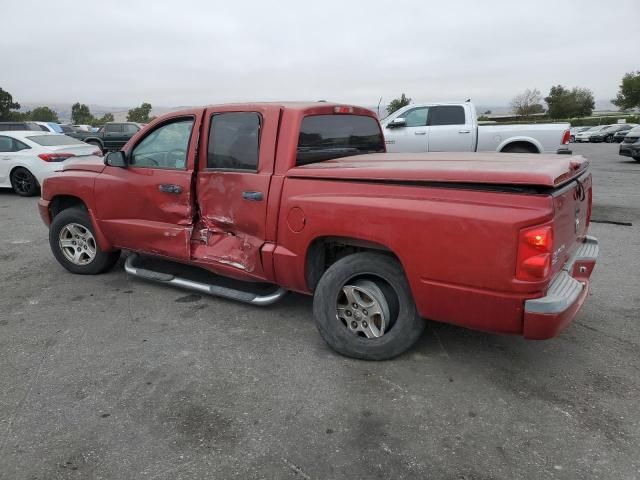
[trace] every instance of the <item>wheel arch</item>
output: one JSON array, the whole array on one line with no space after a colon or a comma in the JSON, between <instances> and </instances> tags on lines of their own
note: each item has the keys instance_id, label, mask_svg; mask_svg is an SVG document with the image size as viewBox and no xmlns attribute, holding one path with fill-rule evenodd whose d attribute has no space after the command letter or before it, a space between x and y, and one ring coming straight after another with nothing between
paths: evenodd
<instances>
[{"instance_id":1,"label":"wheel arch","mask_svg":"<svg viewBox=\"0 0 640 480\"><path fill-rule=\"evenodd\" d=\"M350 254L359 252L368 251L376 252L393 257L402 265L401 259L392 249L387 246L377 242L355 237L345 236L323 235L314 238L309 244L305 253L305 279L308 290L313 292L323 274L332 264Z\"/></svg>"},{"instance_id":2,"label":"wheel arch","mask_svg":"<svg viewBox=\"0 0 640 480\"><path fill-rule=\"evenodd\" d=\"M510 148L519 147L523 147L528 149L532 153L542 153L543 151L542 146L537 140L530 137L510 137L504 141L498 146L497 151L500 152L507 152Z\"/></svg>"}]
</instances>

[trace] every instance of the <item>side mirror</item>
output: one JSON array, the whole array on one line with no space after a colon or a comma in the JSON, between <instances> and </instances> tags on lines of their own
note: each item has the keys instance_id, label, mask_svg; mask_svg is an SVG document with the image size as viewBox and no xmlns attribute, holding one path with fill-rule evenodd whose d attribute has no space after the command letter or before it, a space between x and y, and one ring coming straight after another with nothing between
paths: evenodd
<instances>
[{"instance_id":1,"label":"side mirror","mask_svg":"<svg viewBox=\"0 0 640 480\"><path fill-rule=\"evenodd\" d=\"M387 126L389 128L395 128L404 127L406 126L406 122L405 118L399 117L391 121Z\"/></svg>"},{"instance_id":2,"label":"side mirror","mask_svg":"<svg viewBox=\"0 0 640 480\"><path fill-rule=\"evenodd\" d=\"M105 165L116 167L125 168L128 166L127 157L123 151L113 151L115 152L110 152L105 156L104 161Z\"/></svg>"}]
</instances>

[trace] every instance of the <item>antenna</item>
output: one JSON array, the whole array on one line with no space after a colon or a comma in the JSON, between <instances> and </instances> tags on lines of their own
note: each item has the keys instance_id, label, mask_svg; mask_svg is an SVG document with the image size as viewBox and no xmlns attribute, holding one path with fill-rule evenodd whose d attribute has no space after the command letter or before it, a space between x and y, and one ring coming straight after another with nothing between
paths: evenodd
<instances>
[{"instance_id":1,"label":"antenna","mask_svg":"<svg viewBox=\"0 0 640 480\"><path fill-rule=\"evenodd\" d=\"M377 107L377 115L379 119L380 117L380 105L382 101L382 97L380 97Z\"/></svg>"}]
</instances>

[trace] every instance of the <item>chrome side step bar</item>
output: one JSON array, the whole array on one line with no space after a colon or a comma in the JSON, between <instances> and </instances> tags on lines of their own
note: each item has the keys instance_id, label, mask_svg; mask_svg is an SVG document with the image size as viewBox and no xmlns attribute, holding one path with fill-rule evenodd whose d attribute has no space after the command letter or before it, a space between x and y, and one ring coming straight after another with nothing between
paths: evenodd
<instances>
[{"instance_id":1,"label":"chrome side step bar","mask_svg":"<svg viewBox=\"0 0 640 480\"><path fill-rule=\"evenodd\" d=\"M202 293L225 298L254 305L263 306L271 305L281 299L288 291L280 287L274 292L267 295L260 295L224 287L193 281L175 276L175 275L159 272L137 267L134 264L139 255L131 253L127 258L125 264L125 271L129 274L140 278L174 286Z\"/></svg>"}]
</instances>

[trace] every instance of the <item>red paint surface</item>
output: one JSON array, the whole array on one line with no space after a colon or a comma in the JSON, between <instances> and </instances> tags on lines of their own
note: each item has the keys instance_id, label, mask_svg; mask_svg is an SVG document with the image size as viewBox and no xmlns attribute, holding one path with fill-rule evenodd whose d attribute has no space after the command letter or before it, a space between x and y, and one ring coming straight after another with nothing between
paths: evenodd
<instances>
[{"instance_id":1,"label":"red paint surface","mask_svg":"<svg viewBox=\"0 0 640 480\"><path fill-rule=\"evenodd\" d=\"M439 188L438 183L471 183L552 187L583 173L589 165L582 157L531 155L445 153L423 154L375 154L341 159L295 168L296 150L300 124L305 115L333 114L335 105L323 103L221 105L170 113L155 120L132 138L123 149L127 154L149 133L168 120L185 116L196 117L188 151L188 161L185 170L104 166L101 159L79 163L47 179L39 209L46 224L50 222L49 202L59 195L78 197L89 209L102 249L119 248L160 256L203 267L217 273L244 280L273 282L298 292L310 293L306 278L306 262L310 244L324 237L342 237L381 246L395 254L403 265L419 312L424 317L488 331L520 334L537 339L556 334L575 314L580 304L555 317L524 315L524 300L543 296L554 275L578 246L587 229L588 205L570 189L559 195L496 192L470 188ZM258 172L206 170L209 125L213 114L232 111L258 112L262 118ZM520 229L545 223L553 228L554 251L563 245L548 277L537 281L518 281L515 276ZM166 183L182 186L181 194L160 193L157 186ZM244 191L263 192L263 201L247 201L241 196ZM353 106L354 114L375 116L373 112ZM591 176L583 184L590 199ZM594 265L590 265L582 276L587 281Z\"/></svg>"}]
</instances>

